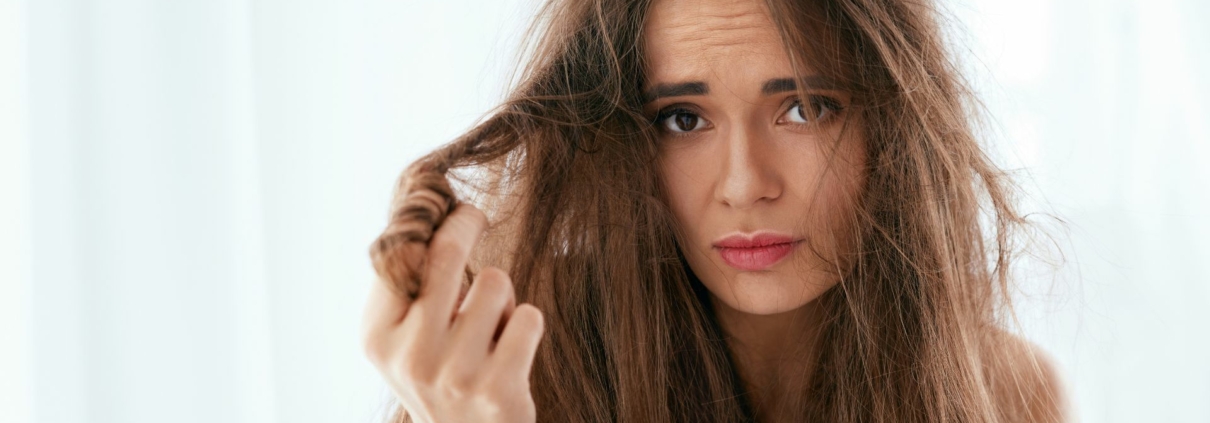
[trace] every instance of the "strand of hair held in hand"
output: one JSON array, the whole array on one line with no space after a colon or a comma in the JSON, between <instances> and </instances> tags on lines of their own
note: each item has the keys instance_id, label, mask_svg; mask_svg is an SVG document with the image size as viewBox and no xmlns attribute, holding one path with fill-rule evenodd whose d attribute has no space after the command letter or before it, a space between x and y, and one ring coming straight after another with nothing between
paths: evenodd
<instances>
[{"instance_id":1,"label":"strand of hair held in hand","mask_svg":"<svg viewBox=\"0 0 1210 423\"><path fill-rule=\"evenodd\" d=\"M513 139L506 137L512 127L506 114L479 125L453 142L432 152L408 167L401 176L392 199L387 228L371 245L370 252L372 263L379 277L400 297L414 300L419 293L428 244L437 229L459 203L445 173L453 166L469 156L486 161L507 153L516 145ZM467 267L461 293L465 295L475 274Z\"/></svg>"},{"instance_id":2,"label":"strand of hair held in hand","mask_svg":"<svg viewBox=\"0 0 1210 423\"><path fill-rule=\"evenodd\" d=\"M370 249L372 263L377 274L397 296L414 300L420 289L428 243L437 229L458 203L446 176L441 172L422 165L408 170L401 179L391 205L388 225L384 231L373 243ZM467 278L463 282L463 292L473 275L468 267L466 271Z\"/></svg>"}]
</instances>

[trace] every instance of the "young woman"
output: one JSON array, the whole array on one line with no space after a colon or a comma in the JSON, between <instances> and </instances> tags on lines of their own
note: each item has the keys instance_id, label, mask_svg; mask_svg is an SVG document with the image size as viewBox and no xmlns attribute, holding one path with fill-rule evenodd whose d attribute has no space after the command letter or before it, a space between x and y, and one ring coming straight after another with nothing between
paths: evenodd
<instances>
[{"instance_id":1,"label":"young woman","mask_svg":"<svg viewBox=\"0 0 1210 423\"><path fill-rule=\"evenodd\" d=\"M783 422L1039 422L1064 420L1062 393L1045 356L1006 330L1014 231L1025 223L1012 207L1011 185L981 150L973 129L977 108L945 47L933 5L924 0L554 0L544 7L541 36L521 83L497 112L467 134L417 162L403 174L388 228L370 251L379 276L365 313L364 347L398 398L395 422Z\"/></svg>"}]
</instances>

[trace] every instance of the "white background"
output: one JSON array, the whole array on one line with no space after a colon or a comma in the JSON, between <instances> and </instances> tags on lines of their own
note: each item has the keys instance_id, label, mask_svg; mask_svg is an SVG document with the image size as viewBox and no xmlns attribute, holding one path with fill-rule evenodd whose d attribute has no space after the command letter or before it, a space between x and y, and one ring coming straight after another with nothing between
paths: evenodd
<instances>
[{"instance_id":1,"label":"white background","mask_svg":"<svg viewBox=\"0 0 1210 423\"><path fill-rule=\"evenodd\" d=\"M373 422L388 393L360 351L357 337L362 304L372 276L366 248L382 228L391 187L400 169L416 157L465 130L502 97L523 29L536 10L532 0L464 2L244 0L174 1L0 0L0 420L7 422ZM1067 224L1039 217L1065 251L1059 268L1038 259L1024 275L1019 314L1028 335L1052 354L1063 371L1077 414L1086 422L1210 422L1210 100L1210 3L1197 0L957 0L948 7L958 24L964 58L993 115L988 137L1003 166L1015 170L1029 195L1021 201L1027 211L1057 215Z\"/></svg>"}]
</instances>

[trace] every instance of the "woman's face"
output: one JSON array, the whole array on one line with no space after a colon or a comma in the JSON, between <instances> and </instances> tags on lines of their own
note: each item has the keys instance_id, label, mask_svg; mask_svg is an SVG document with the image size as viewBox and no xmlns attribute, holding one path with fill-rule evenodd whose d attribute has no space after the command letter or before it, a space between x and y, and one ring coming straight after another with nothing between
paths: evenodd
<instances>
[{"instance_id":1,"label":"woman's face","mask_svg":"<svg viewBox=\"0 0 1210 423\"><path fill-rule=\"evenodd\" d=\"M661 151L660 170L673 212L685 237L682 244L689 265L717 302L743 312L762 315L790 311L810 302L837 283L839 274L846 265L837 261L838 254L852 248L851 214L864 186L866 152L855 117L848 117L849 96L818 75L795 81L790 62L766 8L761 0L657 0L653 5L643 34L649 69L644 90L648 100L643 109L654 120L660 135ZM804 85L811 98L800 99L795 86Z\"/></svg>"}]
</instances>

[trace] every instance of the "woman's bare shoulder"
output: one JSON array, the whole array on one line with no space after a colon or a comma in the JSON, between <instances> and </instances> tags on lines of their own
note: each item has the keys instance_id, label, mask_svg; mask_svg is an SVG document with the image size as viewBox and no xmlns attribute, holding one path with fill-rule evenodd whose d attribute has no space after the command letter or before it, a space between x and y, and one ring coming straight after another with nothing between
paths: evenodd
<instances>
[{"instance_id":1,"label":"woman's bare shoulder","mask_svg":"<svg viewBox=\"0 0 1210 423\"><path fill-rule=\"evenodd\" d=\"M1052 357L1040 347L1020 336L1001 330L986 347L990 353L985 355L989 362L986 368L992 395L1009 421L1048 422L1067 422L1070 418L1067 405L1066 391L1058 369Z\"/></svg>"}]
</instances>

